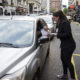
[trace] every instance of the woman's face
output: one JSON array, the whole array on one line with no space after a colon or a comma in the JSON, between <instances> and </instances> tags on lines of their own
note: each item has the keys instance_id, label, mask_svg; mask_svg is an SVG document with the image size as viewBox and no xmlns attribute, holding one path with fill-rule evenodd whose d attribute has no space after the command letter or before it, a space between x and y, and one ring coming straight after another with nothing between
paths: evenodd
<instances>
[{"instance_id":1,"label":"woman's face","mask_svg":"<svg viewBox=\"0 0 80 80\"><path fill-rule=\"evenodd\" d=\"M53 16L53 20L57 22L58 24L59 18L60 17Z\"/></svg>"}]
</instances>

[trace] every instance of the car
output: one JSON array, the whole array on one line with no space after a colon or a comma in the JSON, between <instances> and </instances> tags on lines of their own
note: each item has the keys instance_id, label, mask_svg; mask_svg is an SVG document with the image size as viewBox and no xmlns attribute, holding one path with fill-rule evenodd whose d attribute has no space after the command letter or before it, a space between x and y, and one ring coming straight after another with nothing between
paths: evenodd
<instances>
[{"instance_id":1,"label":"car","mask_svg":"<svg viewBox=\"0 0 80 80\"><path fill-rule=\"evenodd\" d=\"M4 15L4 10L3 6L0 6L0 15Z\"/></svg>"},{"instance_id":2,"label":"car","mask_svg":"<svg viewBox=\"0 0 80 80\"><path fill-rule=\"evenodd\" d=\"M39 73L41 70L46 60L46 59L49 55L50 44L48 36L47 38L42 38L41 40L39 36L38 38L37 30L39 23L38 25L39 19L40 18L35 18L27 16L4 16L6 17L1 16L0 19L0 80L34 80L38 79Z\"/></svg>"},{"instance_id":3,"label":"car","mask_svg":"<svg viewBox=\"0 0 80 80\"><path fill-rule=\"evenodd\" d=\"M35 17L39 15L40 14L28 14L25 16Z\"/></svg>"},{"instance_id":4,"label":"car","mask_svg":"<svg viewBox=\"0 0 80 80\"><path fill-rule=\"evenodd\" d=\"M55 30L54 23L53 22L52 15L43 15L38 17L44 19L45 22L47 23L48 27L51 31L52 32L56 31Z\"/></svg>"}]
</instances>

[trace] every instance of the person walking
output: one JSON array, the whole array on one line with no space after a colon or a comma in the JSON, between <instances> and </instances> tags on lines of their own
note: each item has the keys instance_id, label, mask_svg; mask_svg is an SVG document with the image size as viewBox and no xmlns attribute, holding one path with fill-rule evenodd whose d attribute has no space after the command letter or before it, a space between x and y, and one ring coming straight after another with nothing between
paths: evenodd
<instances>
[{"instance_id":1,"label":"person walking","mask_svg":"<svg viewBox=\"0 0 80 80\"><path fill-rule=\"evenodd\" d=\"M60 48L61 46L61 58L63 69L63 74L61 75L57 75L57 78L62 79L68 79L68 72L67 74L68 71L67 70L69 69L71 77L71 80L76 80L75 77L74 68L72 63L71 62L71 58L74 51L76 47L76 44L73 38L71 28L70 23L64 14L61 10L58 11L53 14L53 19L56 21L58 29L58 32L53 35L60 39L61 43Z\"/></svg>"}]
</instances>

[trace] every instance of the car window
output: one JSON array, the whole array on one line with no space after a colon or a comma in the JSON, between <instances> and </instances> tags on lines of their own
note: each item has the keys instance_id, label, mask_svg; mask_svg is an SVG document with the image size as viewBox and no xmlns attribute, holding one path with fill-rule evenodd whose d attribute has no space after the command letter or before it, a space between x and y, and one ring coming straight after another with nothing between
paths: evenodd
<instances>
[{"instance_id":1,"label":"car window","mask_svg":"<svg viewBox=\"0 0 80 80\"><path fill-rule=\"evenodd\" d=\"M47 29L48 27L46 23L43 19L40 19L37 23L37 36L39 39L42 35L41 32L41 28L42 30L46 25Z\"/></svg>"},{"instance_id":2,"label":"car window","mask_svg":"<svg viewBox=\"0 0 80 80\"><path fill-rule=\"evenodd\" d=\"M53 22L52 23L52 18L50 17L43 17L43 18L47 24L52 24Z\"/></svg>"},{"instance_id":3,"label":"car window","mask_svg":"<svg viewBox=\"0 0 80 80\"><path fill-rule=\"evenodd\" d=\"M16 21L14 20L7 20L9 21L4 20L0 20L0 43L11 43L15 45L18 45L19 47L30 46L32 44L33 40L33 21L23 21L19 20L21 21L17 20Z\"/></svg>"}]
</instances>

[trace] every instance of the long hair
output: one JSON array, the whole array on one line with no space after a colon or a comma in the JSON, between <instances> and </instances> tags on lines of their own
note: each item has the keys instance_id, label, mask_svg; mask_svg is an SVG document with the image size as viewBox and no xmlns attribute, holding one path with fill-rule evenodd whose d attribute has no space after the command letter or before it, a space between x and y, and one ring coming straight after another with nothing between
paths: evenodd
<instances>
[{"instance_id":1,"label":"long hair","mask_svg":"<svg viewBox=\"0 0 80 80\"><path fill-rule=\"evenodd\" d=\"M61 10L58 11L52 14L54 15L52 16L59 17L59 21L61 22L63 20L69 21L68 20L67 18Z\"/></svg>"}]
</instances>

